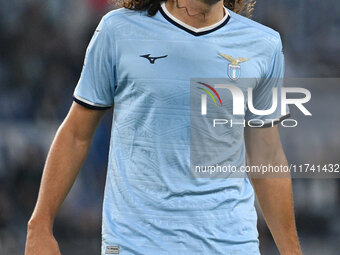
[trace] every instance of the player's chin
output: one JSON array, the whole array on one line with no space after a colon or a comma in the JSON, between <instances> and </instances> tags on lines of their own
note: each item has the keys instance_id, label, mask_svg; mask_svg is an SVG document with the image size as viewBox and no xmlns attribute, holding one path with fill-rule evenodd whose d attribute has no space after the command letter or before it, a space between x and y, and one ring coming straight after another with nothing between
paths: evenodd
<instances>
[{"instance_id":1,"label":"player's chin","mask_svg":"<svg viewBox=\"0 0 340 255\"><path fill-rule=\"evenodd\" d=\"M221 1L222 0L199 0L202 2L208 5L212 5L211 6L216 4L217 3Z\"/></svg>"}]
</instances>

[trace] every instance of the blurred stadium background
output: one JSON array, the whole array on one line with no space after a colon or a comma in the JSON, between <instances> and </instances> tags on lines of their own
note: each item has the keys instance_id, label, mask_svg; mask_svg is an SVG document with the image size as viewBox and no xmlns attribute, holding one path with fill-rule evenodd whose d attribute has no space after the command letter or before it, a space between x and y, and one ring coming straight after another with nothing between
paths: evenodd
<instances>
[{"instance_id":1,"label":"blurred stadium background","mask_svg":"<svg viewBox=\"0 0 340 255\"><path fill-rule=\"evenodd\" d=\"M58 126L65 116L72 102L72 94L81 70L86 47L101 16L114 7L105 0L0 0L0 255L23 254L27 222L32 212L35 203L44 162L51 141ZM288 77L340 77L340 3L336 0L319 1L315 0L258 0L254 19L279 31L282 36L286 60L286 73ZM88 159L75 185L59 213L55 223L55 234L59 242L63 254L83 255L100 254L101 208L106 170L106 164L111 116L109 112L97 132ZM297 224L303 249L306 255L338 255L340 250L340 179L294 179L294 196L296 207ZM312 96L316 113L311 120L302 120L302 126L296 129L282 130L282 140L290 163L309 163L313 162L340 163L340 106L337 96L340 91L340 85L330 88L320 86ZM261 249L264 255L278 254L261 216L258 224L261 237ZM335 114L325 114L325 109L333 109Z\"/></svg>"}]
</instances>

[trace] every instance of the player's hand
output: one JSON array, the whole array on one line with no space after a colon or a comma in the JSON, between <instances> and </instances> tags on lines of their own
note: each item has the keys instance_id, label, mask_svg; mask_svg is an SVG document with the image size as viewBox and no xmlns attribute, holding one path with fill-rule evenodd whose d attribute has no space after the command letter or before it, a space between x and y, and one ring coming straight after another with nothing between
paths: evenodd
<instances>
[{"instance_id":1,"label":"player's hand","mask_svg":"<svg viewBox=\"0 0 340 255\"><path fill-rule=\"evenodd\" d=\"M28 226L28 227L25 250L25 255L61 255L58 244L51 231L42 227L34 226Z\"/></svg>"}]
</instances>

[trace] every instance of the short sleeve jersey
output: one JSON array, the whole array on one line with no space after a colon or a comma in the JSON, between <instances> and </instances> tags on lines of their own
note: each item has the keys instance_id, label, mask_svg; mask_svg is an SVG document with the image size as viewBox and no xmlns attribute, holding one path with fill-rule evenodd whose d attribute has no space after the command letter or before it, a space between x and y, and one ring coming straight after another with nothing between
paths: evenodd
<instances>
[{"instance_id":1,"label":"short sleeve jersey","mask_svg":"<svg viewBox=\"0 0 340 255\"><path fill-rule=\"evenodd\" d=\"M253 89L253 104L256 109L269 109L272 103L272 88L283 86L279 80L283 77L284 67L281 40L277 32L226 9L226 16L215 25L199 29L188 26L171 15L163 4L155 16L150 17L144 12L121 9L110 12L102 18L87 49L83 70L74 94L74 100L85 107L98 110L114 107L107 176L103 207L102 254L143 255L219 255L259 255L259 244L256 224L257 219L254 203L254 191L248 178L192 178L190 173L190 81L193 77L230 79L253 78L257 81ZM235 129L227 136L238 141L225 144L226 157L237 165L246 165L242 130ZM273 118L279 120L285 117L278 110L265 117L255 115L245 106L244 120ZM220 54L234 58L241 57L248 60L241 63L229 61Z\"/></svg>"}]
</instances>

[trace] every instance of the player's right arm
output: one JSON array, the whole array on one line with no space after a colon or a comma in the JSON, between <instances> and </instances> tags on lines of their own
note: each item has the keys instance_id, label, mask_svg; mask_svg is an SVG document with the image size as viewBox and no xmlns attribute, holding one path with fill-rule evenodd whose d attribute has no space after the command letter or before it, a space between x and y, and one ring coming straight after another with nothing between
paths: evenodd
<instances>
[{"instance_id":1,"label":"player's right arm","mask_svg":"<svg viewBox=\"0 0 340 255\"><path fill-rule=\"evenodd\" d=\"M37 203L32 216L28 224L27 238L26 243L25 255L60 255L59 248L52 231L54 218L59 208L72 186L86 157L94 133L105 112L104 110L96 110L88 109L74 102L67 116L57 132L49 152L44 169Z\"/></svg>"},{"instance_id":2,"label":"player's right arm","mask_svg":"<svg viewBox=\"0 0 340 255\"><path fill-rule=\"evenodd\" d=\"M28 224L28 229L26 245L26 255L61 255L56 241L53 236L52 228L54 219L57 211L72 186L79 171L85 159L94 133L96 128L104 114L105 110L114 105L115 82L115 69L114 42L112 37L114 32L107 24L104 17L99 24L92 38L87 50L82 73L73 95L76 103L73 104L65 120L60 127L52 144L46 163L43 175L37 203L33 214Z\"/></svg>"}]
</instances>

